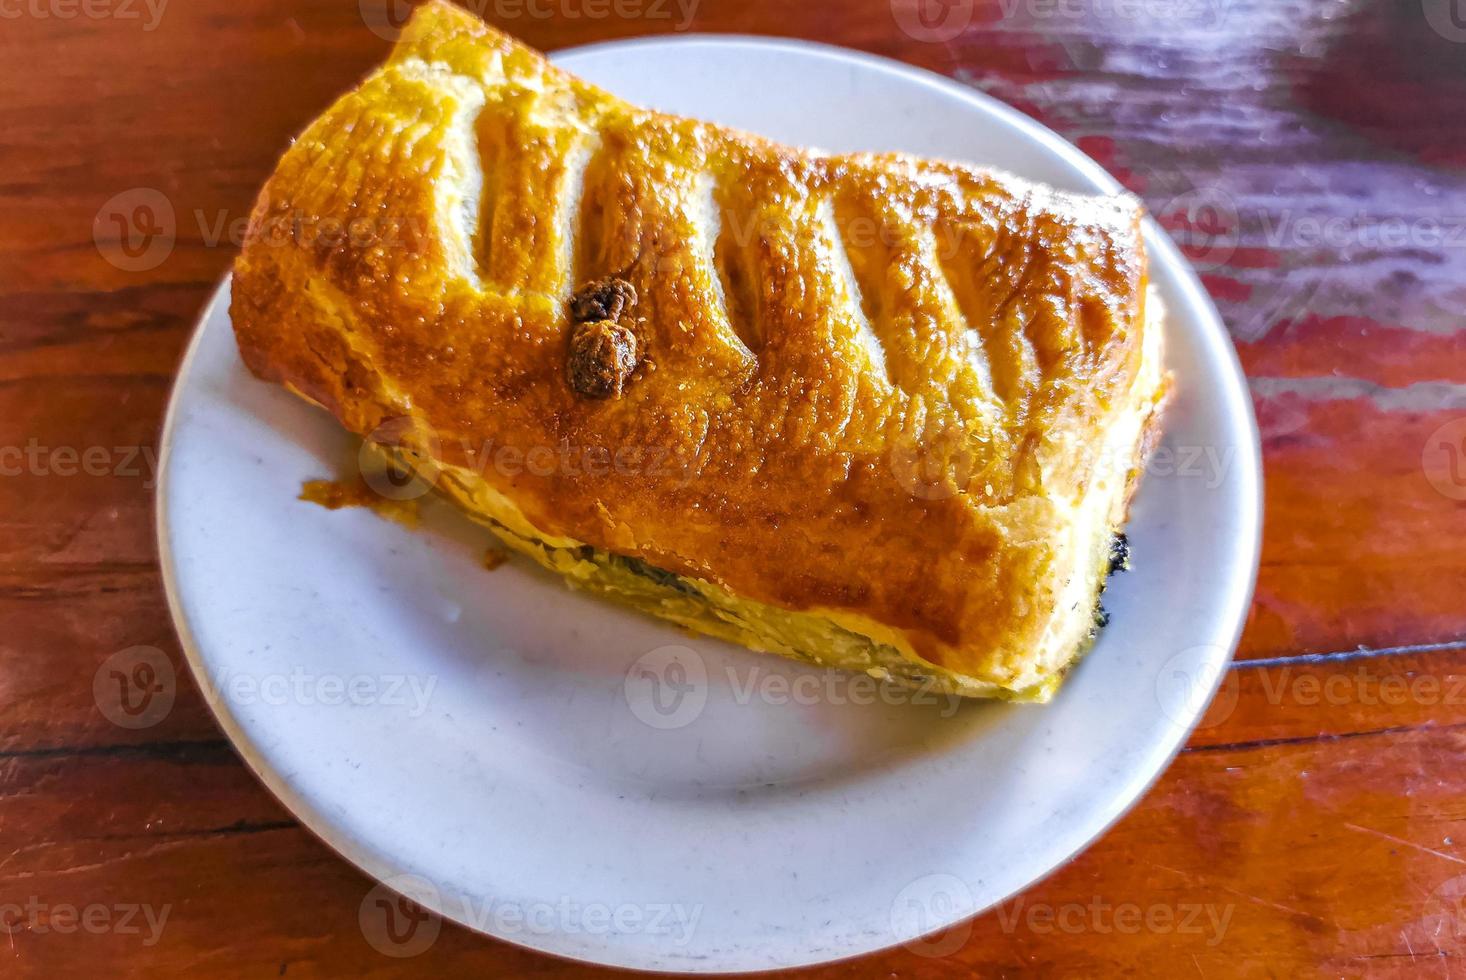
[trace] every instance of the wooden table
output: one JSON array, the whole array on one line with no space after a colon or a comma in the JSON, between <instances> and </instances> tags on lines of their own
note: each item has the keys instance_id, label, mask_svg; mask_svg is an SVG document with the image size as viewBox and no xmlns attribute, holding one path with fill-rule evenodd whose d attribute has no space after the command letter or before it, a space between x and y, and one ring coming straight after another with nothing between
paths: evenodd
<instances>
[{"instance_id":1,"label":"wooden table","mask_svg":"<svg viewBox=\"0 0 1466 980\"><path fill-rule=\"evenodd\" d=\"M480 5L495 22L542 48L683 28L789 35L846 44L944 73L1017 106L1076 142L1139 194L1187 246L1230 325L1251 381L1267 459L1267 530L1257 595L1237 661L1203 727L1143 802L1085 854L1016 901L956 929L940 942L806 972L811 976L1098 976L1466 975L1466 298L1466 15L1447 0L995 0L800 0L709 0L596 7L596 0L501 0ZM252 198L289 136L385 53L383 0L308 3L297 0L0 0L0 679L1 974L20 976L586 976L597 972L446 927L427 951L406 960L379 954L357 923L370 883L296 824L241 765L186 676L160 588L152 515L157 438L171 380L197 312L228 265ZM179 673L175 702L164 718L139 729L108 720L108 658L137 645L161 648Z\"/></svg>"}]
</instances>

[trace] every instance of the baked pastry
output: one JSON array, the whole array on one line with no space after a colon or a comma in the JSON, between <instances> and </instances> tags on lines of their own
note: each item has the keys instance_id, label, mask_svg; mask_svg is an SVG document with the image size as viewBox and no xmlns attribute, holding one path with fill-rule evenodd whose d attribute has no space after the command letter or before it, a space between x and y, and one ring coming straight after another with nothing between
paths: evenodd
<instances>
[{"instance_id":1,"label":"baked pastry","mask_svg":"<svg viewBox=\"0 0 1466 980\"><path fill-rule=\"evenodd\" d=\"M1096 630L1097 603L1164 392L1159 305L1148 294L1137 201L1065 194L972 166L892 154L829 155L631 106L551 65L539 54L443 1L418 8L388 61L323 114L287 152L261 194L234 276L232 316L242 357L255 374L324 407L356 434L386 431L399 457L514 547L577 585L702 632L766 651L962 695L1045 701Z\"/></svg>"}]
</instances>

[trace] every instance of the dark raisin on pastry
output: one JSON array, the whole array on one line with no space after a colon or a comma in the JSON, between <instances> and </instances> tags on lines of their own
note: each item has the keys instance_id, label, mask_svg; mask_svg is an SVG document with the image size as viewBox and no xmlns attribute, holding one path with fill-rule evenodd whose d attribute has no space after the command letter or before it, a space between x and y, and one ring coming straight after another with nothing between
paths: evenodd
<instances>
[{"instance_id":1,"label":"dark raisin on pastry","mask_svg":"<svg viewBox=\"0 0 1466 980\"><path fill-rule=\"evenodd\" d=\"M630 329L608 320L578 324L572 333L567 369L568 382L576 392L587 397L601 399L620 396L638 361L637 337Z\"/></svg>"},{"instance_id":2,"label":"dark raisin on pastry","mask_svg":"<svg viewBox=\"0 0 1466 980\"><path fill-rule=\"evenodd\" d=\"M574 320L582 323L606 320L618 321L624 313L630 312L637 302L637 292L630 282L617 277L606 277L583 284L570 299L570 310Z\"/></svg>"}]
</instances>

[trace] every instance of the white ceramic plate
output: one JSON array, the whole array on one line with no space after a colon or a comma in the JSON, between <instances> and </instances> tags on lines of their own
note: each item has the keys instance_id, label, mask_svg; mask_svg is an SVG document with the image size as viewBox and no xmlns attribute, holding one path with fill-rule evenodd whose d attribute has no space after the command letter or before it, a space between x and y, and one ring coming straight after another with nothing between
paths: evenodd
<instances>
[{"instance_id":1,"label":"white ceramic plate","mask_svg":"<svg viewBox=\"0 0 1466 980\"><path fill-rule=\"evenodd\" d=\"M941 956L963 941L964 930L918 939L1002 901L1066 861L1127 809L1173 757L1224 670L1250 598L1259 535L1259 447L1242 376L1216 312L1168 240L1150 228L1153 274L1170 307L1168 363L1180 393L1165 422L1168 451L1143 483L1131 524L1135 570L1116 578L1106 598L1113 622L1049 707L919 704L860 683L703 639L570 591L538 570L515 563L487 573L478 562L488 537L439 505L415 533L361 509L331 512L295 499L303 481L350 467L353 444L326 415L247 375L232 343L225 286L208 309L178 378L165 434L158 520L166 581L183 647L227 734L261 778L306 825L355 864L448 917L523 946L599 963L666 970L743 971L817 963L902 943ZM970 160L1075 190L1115 190L1102 169L1050 132L974 91L894 63L820 46L741 39L686 38L610 44L560 54L559 63L630 100L735 125L785 141L840 150L899 150ZM371 895L360 908L367 939L394 956L431 944L437 921L414 931Z\"/></svg>"}]
</instances>

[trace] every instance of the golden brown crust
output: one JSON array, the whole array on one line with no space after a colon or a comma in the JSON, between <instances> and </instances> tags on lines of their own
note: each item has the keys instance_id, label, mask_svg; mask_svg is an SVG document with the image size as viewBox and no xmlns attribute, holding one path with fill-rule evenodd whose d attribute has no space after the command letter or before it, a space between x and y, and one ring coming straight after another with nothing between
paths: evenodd
<instances>
[{"instance_id":1,"label":"golden brown crust","mask_svg":"<svg viewBox=\"0 0 1466 980\"><path fill-rule=\"evenodd\" d=\"M540 529L714 583L734 594L785 609L831 611L927 662L1007 687L1062 669L1077 645L1048 649L1060 594L1088 560L1063 542L1075 507L1105 467L1123 470L1105 512L1120 517L1139 436L1111 459L1101 437L1121 414L1154 410L1160 381L1141 381L1146 266L1136 201L1066 196L972 167L890 154L825 155L629 106L549 65L536 53L446 3L430 3L416 13L389 62L319 118L285 156L261 195L235 275L232 316L247 366L323 405L358 434L410 415L416 448L477 472ZM575 286L608 275L633 284L638 302L621 323L635 334L640 360L617 398L585 398L566 381Z\"/></svg>"}]
</instances>

